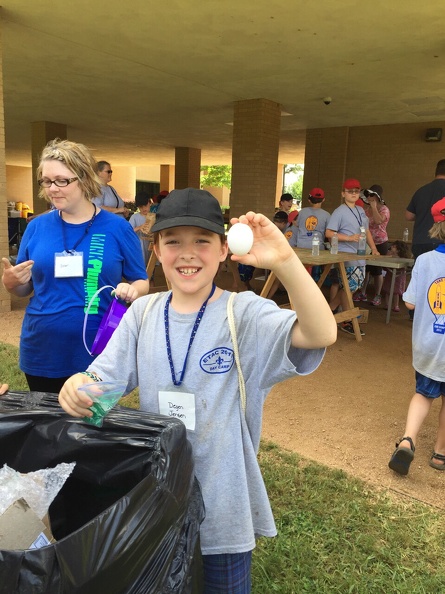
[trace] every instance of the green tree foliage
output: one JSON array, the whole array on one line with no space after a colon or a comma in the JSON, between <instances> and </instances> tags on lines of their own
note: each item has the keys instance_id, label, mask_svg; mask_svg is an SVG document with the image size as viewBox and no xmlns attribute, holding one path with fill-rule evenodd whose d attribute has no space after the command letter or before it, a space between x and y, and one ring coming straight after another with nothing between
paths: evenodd
<instances>
[{"instance_id":1,"label":"green tree foliage","mask_svg":"<svg viewBox=\"0 0 445 594\"><path fill-rule=\"evenodd\" d=\"M231 166L225 165L216 165L212 166L205 166L201 167L201 187L207 186L210 187L222 187L224 186L230 189L231 187L231 178L232 170Z\"/></svg>"},{"instance_id":2,"label":"green tree foliage","mask_svg":"<svg viewBox=\"0 0 445 594\"><path fill-rule=\"evenodd\" d=\"M284 173L285 175L289 173L297 174L301 172L302 174L304 171L304 165L302 164L287 164L285 165L284 166Z\"/></svg>"},{"instance_id":3,"label":"green tree foliage","mask_svg":"<svg viewBox=\"0 0 445 594\"><path fill-rule=\"evenodd\" d=\"M301 177L295 181L291 184L286 186L284 191L291 194L296 200L301 202L302 198L303 177Z\"/></svg>"}]
</instances>

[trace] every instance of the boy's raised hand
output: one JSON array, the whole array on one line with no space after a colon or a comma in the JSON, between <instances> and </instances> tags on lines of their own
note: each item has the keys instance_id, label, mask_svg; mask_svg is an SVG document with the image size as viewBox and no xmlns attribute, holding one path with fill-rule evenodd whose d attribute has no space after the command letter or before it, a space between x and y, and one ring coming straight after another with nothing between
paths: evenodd
<instances>
[{"instance_id":1,"label":"boy's raised hand","mask_svg":"<svg viewBox=\"0 0 445 594\"><path fill-rule=\"evenodd\" d=\"M231 260L247 265L273 270L276 266L281 265L288 259L294 257L294 253L284 235L272 221L262 214L250 211L238 218L232 218L230 221L232 225L239 222L244 224L248 224L252 230L254 238L253 245L248 254L241 256L231 255Z\"/></svg>"}]
</instances>

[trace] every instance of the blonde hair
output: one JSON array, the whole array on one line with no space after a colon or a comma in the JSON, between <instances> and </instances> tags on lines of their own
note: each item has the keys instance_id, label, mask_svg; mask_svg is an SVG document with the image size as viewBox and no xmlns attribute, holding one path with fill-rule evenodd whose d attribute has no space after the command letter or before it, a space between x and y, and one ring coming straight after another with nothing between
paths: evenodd
<instances>
[{"instance_id":1,"label":"blonde hair","mask_svg":"<svg viewBox=\"0 0 445 594\"><path fill-rule=\"evenodd\" d=\"M42 176L43 165L45 161L56 160L62 163L73 172L74 176L78 178L78 183L86 199L90 201L101 194L101 184L96 172L97 167L96 162L88 148L82 144L56 138L48 143L44 148L41 155L39 164L36 172L38 181ZM39 192L39 197L49 201L44 188L42 186Z\"/></svg>"},{"instance_id":2,"label":"blonde hair","mask_svg":"<svg viewBox=\"0 0 445 594\"><path fill-rule=\"evenodd\" d=\"M434 223L432 228L429 231L429 236L434 239L438 239L440 242L445 243L445 221L441 222L438 222Z\"/></svg>"}]
</instances>

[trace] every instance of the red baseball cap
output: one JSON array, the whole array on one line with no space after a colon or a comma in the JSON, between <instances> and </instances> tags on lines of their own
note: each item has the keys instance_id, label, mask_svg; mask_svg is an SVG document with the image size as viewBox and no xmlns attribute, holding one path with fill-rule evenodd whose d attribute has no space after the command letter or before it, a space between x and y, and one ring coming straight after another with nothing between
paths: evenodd
<instances>
[{"instance_id":1,"label":"red baseball cap","mask_svg":"<svg viewBox=\"0 0 445 594\"><path fill-rule=\"evenodd\" d=\"M288 216L288 222L291 223L298 217L299 213L298 209L293 211L291 211Z\"/></svg>"},{"instance_id":2,"label":"red baseball cap","mask_svg":"<svg viewBox=\"0 0 445 594\"><path fill-rule=\"evenodd\" d=\"M440 222L444 222L445 220L445 197L441 199L432 206L431 211L432 216L435 223Z\"/></svg>"},{"instance_id":3,"label":"red baseball cap","mask_svg":"<svg viewBox=\"0 0 445 594\"><path fill-rule=\"evenodd\" d=\"M353 189L358 188L356 189L361 189L361 185L359 181L358 180L353 178L348 178L350 179L346 179L343 184L343 189Z\"/></svg>"},{"instance_id":4,"label":"red baseball cap","mask_svg":"<svg viewBox=\"0 0 445 594\"><path fill-rule=\"evenodd\" d=\"M311 190L309 195L314 198L324 198L324 193L323 189L319 188L314 188Z\"/></svg>"}]
</instances>

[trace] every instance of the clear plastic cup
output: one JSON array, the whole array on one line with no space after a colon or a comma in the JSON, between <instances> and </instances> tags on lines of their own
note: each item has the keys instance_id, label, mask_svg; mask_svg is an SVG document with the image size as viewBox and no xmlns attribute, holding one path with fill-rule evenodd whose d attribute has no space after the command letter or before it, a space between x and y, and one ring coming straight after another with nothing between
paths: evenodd
<instances>
[{"instance_id":1,"label":"clear plastic cup","mask_svg":"<svg viewBox=\"0 0 445 594\"><path fill-rule=\"evenodd\" d=\"M101 381L87 384L85 384L79 387L78 390L84 392L93 400L93 404L89 408L93 413L93 417L83 417L84 422L100 427L102 426L104 417L118 402L125 392L127 386L127 382L119 381L112 382L106 381Z\"/></svg>"}]
</instances>

